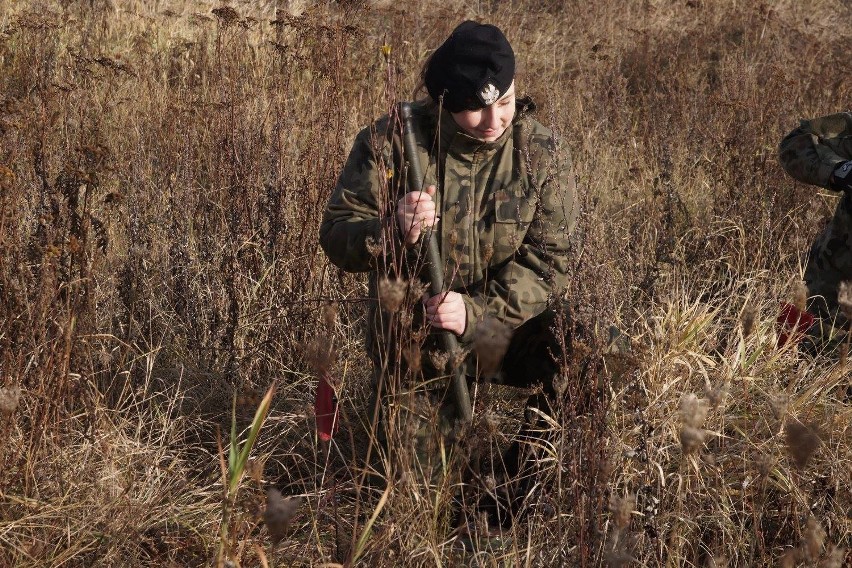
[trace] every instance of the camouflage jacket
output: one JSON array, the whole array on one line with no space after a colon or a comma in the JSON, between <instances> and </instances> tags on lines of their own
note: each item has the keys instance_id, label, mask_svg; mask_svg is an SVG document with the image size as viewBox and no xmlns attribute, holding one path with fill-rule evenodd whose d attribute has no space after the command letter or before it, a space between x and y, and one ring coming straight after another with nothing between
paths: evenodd
<instances>
[{"instance_id":1,"label":"camouflage jacket","mask_svg":"<svg viewBox=\"0 0 852 568\"><path fill-rule=\"evenodd\" d=\"M845 112L808 120L802 120L799 127L792 131L782 140L779 150L779 160L782 166L789 175L802 182L831 189L830 181L831 175L840 163L852 158L852 113Z\"/></svg>"},{"instance_id":2,"label":"camouflage jacket","mask_svg":"<svg viewBox=\"0 0 852 568\"><path fill-rule=\"evenodd\" d=\"M513 328L545 310L550 297L567 286L569 236L576 223L575 180L567 153L556 152L551 132L528 115L535 108L529 99L519 99L514 123L495 142L482 142L465 134L446 111L440 115L433 105L415 103L413 110L418 148L426 185L435 185L440 220L436 230L446 277L445 288L461 293L467 306L467 324L461 343L470 342L479 321L489 314ZM395 218L396 203L406 190L399 129L393 118L385 116L359 133L326 208L320 230L320 243L332 263L348 272L371 271L371 297L376 298L376 281L381 273L410 278L416 276L425 281L425 245L405 249Z\"/></svg>"}]
</instances>

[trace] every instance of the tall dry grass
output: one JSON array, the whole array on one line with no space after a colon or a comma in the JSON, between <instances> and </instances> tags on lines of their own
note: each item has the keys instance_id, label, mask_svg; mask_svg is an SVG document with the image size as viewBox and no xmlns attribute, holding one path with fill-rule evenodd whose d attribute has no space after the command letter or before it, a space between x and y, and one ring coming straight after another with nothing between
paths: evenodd
<instances>
[{"instance_id":1,"label":"tall dry grass","mask_svg":"<svg viewBox=\"0 0 852 568\"><path fill-rule=\"evenodd\" d=\"M227 558L243 566L357 562L361 565L698 566L840 566L849 564L852 451L846 362L776 349L774 321L779 301L789 299L808 244L830 214L837 197L786 179L775 161L776 143L800 118L840 111L851 95L843 68L852 43L848 6L833 2L615 1L387 3L348 2L44 1L16 1L0 5L0 432L0 566L200 566L216 562L223 517L228 523ZM371 484L364 471L370 372L362 347L366 287L360 277L337 272L322 256L315 241L321 212L356 131L411 94L422 57L464 17L492 21L506 30L518 54L520 91L535 96L541 121L553 127L575 160L583 204L567 297L578 338L566 358L565 399L553 412L537 497L511 531L511 544L497 552L463 553L447 534L446 504L459 490L452 475L432 489L417 482L406 448L371 454L390 484ZM248 426L261 395L274 381L277 392L236 501L228 511L217 442L229 436L233 400L239 429ZM329 446L313 435L312 399L318 356L340 387L343 428ZM506 445L520 419L509 393L499 391L490 407L484 391L481 411L505 419L498 429L488 419L477 433L492 446ZM611 323L630 336L631 353L617 357L605 352ZM267 488L307 498L292 519L289 503L274 495L264 524ZM334 301L335 318L324 317L324 307Z\"/></svg>"}]
</instances>

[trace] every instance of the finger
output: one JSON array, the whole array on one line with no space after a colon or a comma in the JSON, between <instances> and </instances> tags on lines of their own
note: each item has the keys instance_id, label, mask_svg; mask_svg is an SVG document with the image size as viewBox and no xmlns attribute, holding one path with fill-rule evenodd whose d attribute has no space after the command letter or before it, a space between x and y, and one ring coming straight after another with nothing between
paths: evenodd
<instances>
[{"instance_id":1,"label":"finger","mask_svg":"<svg viewBox=\"0 0 852 568\"><path fill-rule=\"evenodd\" d=\"M453 320L454 321L460 318L462 313L456 305L447 303L446 302L436 306L435 311L435 315L445 319Z\"/></svg>"},{"instance_id":2,"label":"finger","mask_svg":"<svg viewBox=\"0 0 852 568\"><path fill-rule=\"evenodd\" d=\"M420 190L416 190L409 193L411 193L423 198L427 199L431 199L436 193L436 185L430 185Z\"/></svg>"},{"instance_id":3,"label":"finger","mask_svg":"<svg viewBox=\"0 0 852 568\"><path fill-rule=\"evenodd\" d=\"M432 302L430 298L429 300L424 301L425 314L429 317L433 317L439 313L440 303L436 302Z\"/></svg>"},{"instance_id":4,"label":"finger","mask_svg":"<svg viewBox=\"0 0 852 568\"><path fill-rule=\"evenodd\" d=\"M408 206L408 210L413 213L423 213L434 214L436 210L435 204L432 202L425 202L421 201L414 204Z\"/></svg>"},{"instance_id":5,"label":"finger","mask_svg":"<svg viewBox=\"0 0 852 568\"><path fill-rule=\"evenodd\" d=\"M443 327L454 327L462 322L460 318L450 315L450 316L443 314L438 314L429 318L429 322L436 326Z\"/></svg>"},{"instance_id":6,"label":"finger","mask_svg":"<svg viewBox=\"0 0 852 568\"><path fill-rule=\"evenodd\" d=\"M448 292L441 292L443 293L433 295L429 297L428 302L431 305L436 306L442 303L447 296Z\"/></svg>"},{"instance_id":7,"label":"finger","mask_svg":"<svg viewBox=\"0 0 852 568\"><path fill-rule=\"evenodd\" d=\"M437 315L439 311L439 305L435 304L428 304L428 302L425 306L426 315L431 317Z\"/></svg>"},{"instance_id":8,"label":"finger","mask_svg":"<svg viewBox=\"0 0 852 568\"><path fill-rule=\"evenodd\" d=\"M433 197L435 193L434 186L429 186L431 187L424 190L419 190L413 191L406 193L404 197L412 201L433 201Z\"/></svg>"},{"instance_id":9,"label":"finger","mask_svg":"<svg viewBox=\"0 0 852 568\"><path fill-rule=\"evenodd\" d=\"M437 217L437 213L433 208L433 210L421 212L423 220L432 221Z\"/></svg>"},{"instance_id":10,"label":"finger","mask_svg":"<svg viewBox=\"0 0 852 568\"><path fill-rule=\"evenodd\" d=\"M414 205L421 201L422 192L408 192L402 197L400 201L401 201L406 205Z\"/></svg>"}]
</instances>

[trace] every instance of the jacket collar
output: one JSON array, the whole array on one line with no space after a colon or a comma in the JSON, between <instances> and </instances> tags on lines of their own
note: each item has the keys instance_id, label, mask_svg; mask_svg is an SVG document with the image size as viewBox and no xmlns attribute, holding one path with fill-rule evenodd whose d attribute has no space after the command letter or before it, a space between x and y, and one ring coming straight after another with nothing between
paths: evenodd
<instances>
[{"instance_id":1,"label":"jacket collar","mask_svg":"<svg viewBox=\"0 0 852 568\"><path fill-rule=\"evenodd\" d=\"M472 153L478 151L484 151L488 152L502 147L511 135L513 127L535 110L536 106L530 97L521 97L516 99L516 111L512 123L497 140L490 142L484 142L469 135L459 127L449 112L435 105L432 106L431 113L432 122L439 130L439 142L441 151L445 152L452 147L462 153Z\"/></svg>"}]
</instances>

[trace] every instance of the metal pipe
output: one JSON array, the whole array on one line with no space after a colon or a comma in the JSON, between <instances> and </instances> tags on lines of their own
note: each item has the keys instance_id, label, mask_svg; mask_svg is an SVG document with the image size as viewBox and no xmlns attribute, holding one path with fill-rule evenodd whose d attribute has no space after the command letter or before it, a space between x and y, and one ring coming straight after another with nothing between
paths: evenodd
<instances>
[{"instance_id":1,"label":"metal pipe","mask_svg":"<svg viewBox=\"0 0 852 568\"><path fill-rule=\"evenodd\" d=\"M413 125L412 112L410 103L400 102L398 108L403 126L403 146L408 169L408 181L409 191L422 191L424 179L420 162L417 152L417 148ZM444 281L443 266L434 229L429 228L426 263L429 277L431 295L438 295L444 292L443 285ZM453 370L453 392L460 419L469 423L472 419L472 408L463 364ZM450 357L458 351L459 345L455 335L449 331L442 331L441 338L443 347Z\"/></svg>"}]
</instances>

